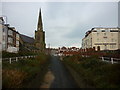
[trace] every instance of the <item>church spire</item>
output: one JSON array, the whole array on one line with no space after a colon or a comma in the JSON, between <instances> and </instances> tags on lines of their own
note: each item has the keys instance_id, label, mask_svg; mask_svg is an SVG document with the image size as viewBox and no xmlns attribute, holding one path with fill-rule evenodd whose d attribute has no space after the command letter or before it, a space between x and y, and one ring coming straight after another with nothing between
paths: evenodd
<instances>
[{"instance_id":1,"label":"church spire","mask_svg":"<svg viewBox=\"0 0 120 90\"><path fill-rule=\"evenodd\" d=\"M42 18L41 12L41 8L40 7L39 14L38 21L38 25L37 30L42 30L43 31Z\"/></svg>"}]
</instances>

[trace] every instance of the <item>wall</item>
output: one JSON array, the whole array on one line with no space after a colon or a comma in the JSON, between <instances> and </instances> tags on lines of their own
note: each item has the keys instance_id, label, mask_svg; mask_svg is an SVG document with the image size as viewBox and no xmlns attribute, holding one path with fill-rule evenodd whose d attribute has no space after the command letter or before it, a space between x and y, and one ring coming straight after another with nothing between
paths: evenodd
<instances>
[{"instance_id":1,"label":"wall","mask_svg":"<svg viewBox=\"0 0 120 90\"><path fill-rule=\"evenodd\" d=\"M7 32L8 34L8 30L7 26L4 26L3 24L3 31L2 29L3 33L2 39L3 37L2 46L2 50L5 50L3 51L7 50L7 41L8 39L7 40L8 36Z\"/></svg>"},{"instance_id":2,"label":"wall","mask_svg":"<svg viewBox=\"0 0 120 90\"><path fill-rule=\"evenodd\" d=\"M118 49L120 49L120 30L119 28L118 39L118 46L119 44Z\"/></svg>"},{"instance_id":3,"label":"wall","mask_svg":"<svg viewBox=\"0 0 120 90\"><path fill-rule=\"evenodd\" d=\"M118 32L99 32L99 34L96 33L98 32L93 32L92 35L93 41L92 45L94 45L91 47L96 47L97 49L97 46L100 46L101 50L105 50L106 49L110 50L114 50L118 49ZM105 45L96 45L94 44L99 44L100 43L110 43L108 44L112 43L116 43L116 45L106 45L106 48Z\"/></svg>"}]
</instances>

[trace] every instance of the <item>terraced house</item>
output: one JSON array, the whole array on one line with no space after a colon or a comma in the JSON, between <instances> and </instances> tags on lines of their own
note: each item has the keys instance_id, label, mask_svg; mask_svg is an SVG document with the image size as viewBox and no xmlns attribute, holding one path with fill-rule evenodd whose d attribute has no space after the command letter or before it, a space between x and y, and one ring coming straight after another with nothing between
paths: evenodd
<instances>
[{"instance_id":1,"label":"terraced house","mask_svg":"<svg viewBox=\"0 0 120 90\"><path fill-rule=\"evenodd\" d=\"M104 27L106 28L102 27L98 27L94 28L90 29L92 30L87 31L85 36L82 40L82 49L91 48L95 48L95 50L119 50L120 48L120 28L116 27L108 28Z\"/></svg>"},{"instance_id":2,"label":"terraced house","mask_svg":"<svg viewBox=\"0 0 120 90\"><path fill-rule=\"evenodd\" d=\"M2 28L1 31L2 38L0 42L2 43L2 51L12 52L17 53L19 50L19 35L18 31L16 31L15 27L10 27L10 25L9 24L5 24L3 17L0 17L0 24Z\"/></svg>"}]
</instances>

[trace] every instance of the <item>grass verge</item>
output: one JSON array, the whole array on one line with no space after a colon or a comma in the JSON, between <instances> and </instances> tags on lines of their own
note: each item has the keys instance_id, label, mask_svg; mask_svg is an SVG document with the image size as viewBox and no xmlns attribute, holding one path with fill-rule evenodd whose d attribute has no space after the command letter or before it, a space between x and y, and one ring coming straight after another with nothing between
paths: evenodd
<instances>
[{"instance_id":1,"label":"grass verge","mask_svg":"<svg viewBox=\"0 0 120 90\"><path fill-rule=\"evenodd\" d=\"M78 83L78 80L81 84L82 81L82 85L84 82L83 88L86 88L86 85L88 89L90 87L99 88L120 88L120 81L119 83L120 79L119 77L120 73L120 65L118 64L111 64L103 62L95 57L91 57L87 58L83 57L80 57L76 59L76 56L67 56L69 57L64 57L63 61L65 65L70 67L71 68L79 75L80 78L81 79L77 80Z\"/></svg>"},{"instance_id":2,"label":"grass verge","mask_svg":"<svg viewBox=\"0 0 120 90\"><path fill-rule=\"evenodd\" d=\"M46 71L47 71L47 66L48 68L50 56L44 54L40 54L38 57L29 59L21 60L17 61L19 62L14 62L11 64L10 64L6 62L3 63L2 68L2 77L3 75L2 80L3 81L2 86L4 88L39 88L41 83L43 79L43 77Z\"/></svg>"}]
</instances>

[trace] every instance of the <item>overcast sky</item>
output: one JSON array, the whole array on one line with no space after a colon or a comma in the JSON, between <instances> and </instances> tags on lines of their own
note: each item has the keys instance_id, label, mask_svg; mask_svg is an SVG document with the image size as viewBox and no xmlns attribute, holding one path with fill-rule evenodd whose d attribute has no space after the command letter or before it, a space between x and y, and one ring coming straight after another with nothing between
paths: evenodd
<instances>
[{"instance_id":1,"label":"overcast sky","mask_svg":"<svg viewBox=\"0 0 120 90\"><path fill-rule=\"evenodd\" d=\"M13 26L21 33L27 35L31 37L34 37L34 32L36 29L38 21L39 8L43 9L42 10L42 15L43 27L45 32L46 42L47 47L50 42L51 47L72 46L82 47L81 46L82 39L84 36L86 31L87 31L93 27L101 27L99 26L106 27L117 27L118 25L118 3L116 2L72 2L25 2L5 2L3 3L2 4L2 15L7 16L7 23L8 23L12 26Z\"/></svg>"}]
</instances>

